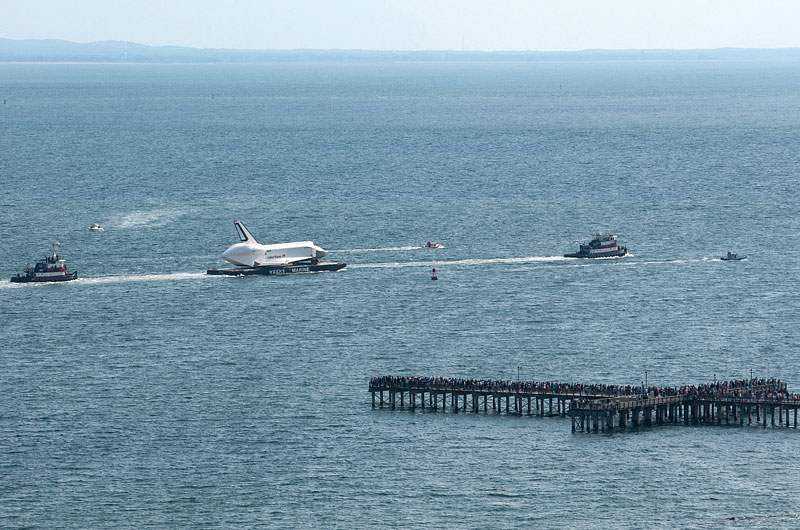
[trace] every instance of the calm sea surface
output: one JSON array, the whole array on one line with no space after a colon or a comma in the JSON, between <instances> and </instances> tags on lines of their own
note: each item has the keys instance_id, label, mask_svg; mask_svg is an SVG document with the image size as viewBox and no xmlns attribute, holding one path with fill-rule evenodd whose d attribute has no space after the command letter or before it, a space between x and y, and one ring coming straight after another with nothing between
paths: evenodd
<instances>
[{"instance_id":1,"label":"calm sea surface","mask_svg":"<svg viewBox=\"0 0 800 530\"><path fill-rule=\"evenodd\" d=\"M634 384L683 385L755 375L780 377L800 392L800 64L791 62L645 62L268 64L258 65L160 65L0 64L0 413L0 528L227 528L796 528L800 526L800 432L792 428L658 426L609 435L571 434L569 419L372 410L367 385L370 376L392 374L490 378L522 379ZM339 272L276 277L222 278L203 274L236 239L234 219L241 219L262 243L311 239L349 267ZM55 238L80 281L59 285L11 285L8 278L46 253ZM586 262L560 258L596 231L611 229L633 253L627 258ZM729 250L750 256L745 262L727 263L717 259ZM445 244L441 251L417 248L428 240ZM104 234L86 230L93 221L106 227Z\"/></svg>"}]
</instances>

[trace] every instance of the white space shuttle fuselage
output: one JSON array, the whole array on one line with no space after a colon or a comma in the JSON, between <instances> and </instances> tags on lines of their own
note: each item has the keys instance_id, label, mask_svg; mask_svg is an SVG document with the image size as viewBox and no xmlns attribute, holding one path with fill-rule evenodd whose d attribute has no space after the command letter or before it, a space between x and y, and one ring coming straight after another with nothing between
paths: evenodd
<instances>
[{"instance_id":1,"label":"white space shuttle fuselage","mask_svg":"<svg viewBox=\"0 0 800 530\"><path fill-rule=\"evenodd\" d=\"M310 241L295 242L266 245L259 244L244 226L242 222L238 220L234 222L241 242L230 246L222 255L223 259L229 263L240 266L251 267L278 266L300 263L312 263L325 256L327 252Z\"/></svg>"}]
</instances>

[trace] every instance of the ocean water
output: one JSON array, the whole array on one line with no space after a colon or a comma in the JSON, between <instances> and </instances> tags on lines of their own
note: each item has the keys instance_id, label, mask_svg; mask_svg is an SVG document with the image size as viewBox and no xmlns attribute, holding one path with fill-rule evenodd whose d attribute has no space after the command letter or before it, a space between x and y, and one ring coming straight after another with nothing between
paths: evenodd
<instances>
[{"instance_id":1,"label":"ocean water","mask_svg":"<svg viewBox=\"0 0 800 530\"><path fill-rule=\"evenodd\" d=\"M368 378L388 374L497 378L523 379L632 384L679 385L754 376L777 376L800 392L800 214L800 64L793 62L708 61L644 62L461 63L105 64L1 64L0 74L0 297L0 526L6 528L415 528L797 528L800 524L800 432L792 428L668 426L601 435L571 433L569 419L441 412L371 410ZM311 239L348 267L340 272L272 277L222 278L203 274L236 239L234 219L242 219L261 243ZM6 279L46 253L55 238L79 281L61 285L13 285ZM626 258L586 262L561 258L598 230L613 230L632 253ZM731 249L749 260L730 264L717 259ZM444 250L419 249L427 241L442 241ZM105 233L88 232L91 222L102 223ZM441 280L428 280L434 266Z\"/></svg>"}]
</instances>

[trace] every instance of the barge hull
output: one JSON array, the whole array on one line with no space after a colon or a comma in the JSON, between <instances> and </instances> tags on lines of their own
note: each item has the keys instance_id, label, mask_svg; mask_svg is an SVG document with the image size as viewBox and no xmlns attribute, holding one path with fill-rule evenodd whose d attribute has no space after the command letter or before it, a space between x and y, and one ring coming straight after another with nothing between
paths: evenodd
<instances>
[{"instance_id":1,"label":"barge hull","mask_svg":"<svg viewBox=\"0 0 800 530\"><path fill-rule=\"evenodd\" d=\"M330 262L326 263L320 263L313 265L298 265L276 266L225 268L219 269L209 268L206 274L213 275L237 276L258 275L283 275L295 273L303 273L329 271L336 271L345 267L347 263L341 262Z\"/></svg>"}]
</instances>

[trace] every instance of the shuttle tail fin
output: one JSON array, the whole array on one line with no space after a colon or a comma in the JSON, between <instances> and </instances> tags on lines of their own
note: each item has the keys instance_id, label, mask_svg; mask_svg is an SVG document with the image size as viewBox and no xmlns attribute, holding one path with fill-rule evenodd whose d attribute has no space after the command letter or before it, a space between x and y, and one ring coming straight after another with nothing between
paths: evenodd
<instances>
[{"instance_id":1,"label":"shuttle tail fin","mask_svg":"<svg viewBox=\"0 0 800 530\"><path fill-rule=\"evenodd\" d=\"M238 236L239 236L241 242L258 243L255 239L246 228L242 222L237 219L234 223L236 227Z\"/></svg>"}]
</instances>

